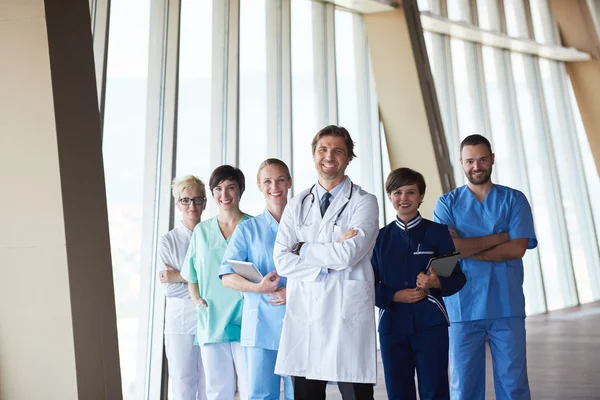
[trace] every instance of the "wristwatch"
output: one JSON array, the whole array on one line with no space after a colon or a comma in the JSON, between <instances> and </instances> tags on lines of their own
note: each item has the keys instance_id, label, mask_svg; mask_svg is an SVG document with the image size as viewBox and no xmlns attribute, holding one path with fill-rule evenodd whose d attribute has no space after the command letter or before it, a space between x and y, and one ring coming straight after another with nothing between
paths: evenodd
<instances>
[{"instance_id":1,"label":"wristwatch","mask_svg":"<svg viewBox=\"0 0 600 400\"><path fill-rule=\"evenodd\" d=\"M299 255L301 247L302 247L305 242L298 242L294 244L291 249L291 253L296 254L294 255Z\"/></svg>"}]
</instances>

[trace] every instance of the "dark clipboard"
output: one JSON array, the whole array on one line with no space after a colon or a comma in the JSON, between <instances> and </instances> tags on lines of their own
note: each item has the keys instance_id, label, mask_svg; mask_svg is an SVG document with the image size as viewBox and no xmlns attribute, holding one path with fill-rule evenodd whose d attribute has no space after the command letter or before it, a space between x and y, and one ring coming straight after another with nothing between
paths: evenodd
<instances>
[{"instance_id":1,"label":"dark clipboard","mask_svg":"<svg viewBox=\"0 0 600 400\"><path fill-rule=\"evenodd\" d=\"M426 272L429 271L429 268L433 267L438 276L449 277L452 273L458 261L462 258L460 253L456 252L451 254L439 257L431 258L426 268Z\"/></svg>"}]
</instances>

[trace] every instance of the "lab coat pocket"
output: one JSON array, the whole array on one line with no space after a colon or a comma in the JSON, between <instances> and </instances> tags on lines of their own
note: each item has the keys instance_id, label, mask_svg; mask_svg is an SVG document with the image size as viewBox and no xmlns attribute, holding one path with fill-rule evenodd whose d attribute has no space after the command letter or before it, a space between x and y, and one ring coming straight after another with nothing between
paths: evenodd
<instances>
[{"instance_id":1,"label":"lab coat pocket","mask_svg":"<svg viewBox=\"0 0 600 400\"><path fill-rule=\"evenodd\" d=\"M345 280L343 284L342 318L346 320L365 321L372 321L374 314L374 286L372 281Z\"/></svg>"},{"instance_id":2,"label":"lab coat pocket","mask_svg":"<svg viewBox=\"0 0 600 400\"><path fill-rule=\"evenodd\" d=\"M341 226L335 225L333 227L333 235L332 239L336 242L342 242L343 240L343 231Z\"/></svg>"}]
</instances>

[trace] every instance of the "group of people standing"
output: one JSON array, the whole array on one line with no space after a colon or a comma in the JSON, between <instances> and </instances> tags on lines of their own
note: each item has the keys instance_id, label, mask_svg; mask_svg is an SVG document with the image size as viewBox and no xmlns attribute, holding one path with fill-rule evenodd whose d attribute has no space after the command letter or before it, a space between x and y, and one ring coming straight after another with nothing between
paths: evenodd
<instances>
[{"instance_id":1,"label":"group of people standing","mask_svg":"<svg viewBox=\"0 0 600 400\"><path fill-rule=\"evenodd\" d=\"M379 230L379 211L376 197L354 184L344 171L355 156L354 143L346 129L331 124L317 133L312 142L312 155L318 175L317 182L288 201L292 178L285 162L270 158L260 164L256 182L265 199L265 212L253 218L240 210L240 201L245 189L245 177L241 170L226 164L215 169L209 178L209 190L219 209L216 217L200 222L207 199L204 183L191 175L173 181L173 195L183 223L162 237L159 252L164 268L158 273L167 297L165 345L174 400L233 399L237 388L241 399L279 399L282 383L286 399L324 399L328 382L336 382L344 399L372 399L377 369L377 353L375 305L379 308L379 335L387 394L390 399L416 399L415 371L420 399L483 399L485 395L485 338L490 344L494 366L494 379L497 399L530 399L525 352L523 277L522 254L537 245L529 204L521 192L490 182L494 157L488 140L478 134L467 137L461 145L461 163L469 183L441 197L434 210L434 222L423 218L418 211L427 190L424 176L409 168L397 168L387 177L385 191L398 216L393 222ZM439 276L434 269L426 269L429 259L459 251L463 258L448 277ZM256 284L237 274L227 260L252 261L264 278ZM448 384L449 357L452 381Z\"/></svg>"}]
</instances>

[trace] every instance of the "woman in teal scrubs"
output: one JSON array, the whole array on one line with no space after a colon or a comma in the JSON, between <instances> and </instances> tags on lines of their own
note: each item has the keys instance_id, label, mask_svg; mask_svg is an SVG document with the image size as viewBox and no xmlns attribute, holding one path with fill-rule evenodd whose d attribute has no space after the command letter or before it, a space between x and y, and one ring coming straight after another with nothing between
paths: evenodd
<instances>
[{"instance_id":1,"label":"woman in teal scrubs","mask_svg":"<svg viewBox=\"0 0 600 400\"><path fill-rule=\"evenodd\" d=\"M259 168L257 178L258 187L265 197L266 207L261 215L239 224L228 246L219 272L224 286L244 293L244 306L242 322L241 344L244 349L248 377L250 400L276 400L280 398L281 376L274 373L283 320L286 309L286 278L277 276L273 259L273 250L280 220L287 202L287 195L292 183L290 172L286 164L278 159L266 159ZM236 274L227 260L251 261L264 277L261 282L253 283ZM293 389L290 376L284 379L285 395L286 400L293 399Z\"/></svg>"},{"instance_id":2,"label":"woman in teal scrubs","mask_svg":"<svg viewBox=\"0 0 600 400\"><path fill-rule=\"evenodd\" d=\"M251 218L240 210L239 203L245 188L245 177L240 169L227 165L214 169L209 181L210 190L219 210L218 215L197 225L194 230L182 270L181 274L188 282L188 291L198 310L197 338L205 368L206 394L208 400L230 400L234 398L236 387L236 371L241 400L248 399L246 369L240 341L243 296L237 291L223 287L219 277L220 264L232 234L239 223Z\"/></svg>"}]
</instances>

